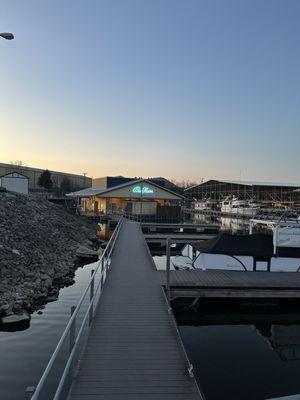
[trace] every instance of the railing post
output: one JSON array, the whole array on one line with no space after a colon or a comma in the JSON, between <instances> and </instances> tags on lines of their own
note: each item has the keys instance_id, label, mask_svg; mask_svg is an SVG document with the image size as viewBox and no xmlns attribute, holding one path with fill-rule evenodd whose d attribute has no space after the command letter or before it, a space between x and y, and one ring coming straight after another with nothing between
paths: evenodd
<instances>
[{"instance_id":1,"label":"railing post","mask_svg":"<svg viewBox=\"0 0 300 400\"><path fill-rule=\"evenodd\" d=\"M167 297L168 303L170 306L170 266L171 240L169 236L166 240L166 258L167 256L166 263L166 283Z\"/></svg>"},{"instance_id":2,"label":"railing post","mask_svg":"<svg viewBox=\"0 0 300 400\"><path fill-rule=\"evenodd\" d=\"M101 282L100 287L102 292L102 290L104 282L104 277L105 261L105 257L103 256L101 264Z\"/></svg>"},{"instance_id":3,"label":"railing post","mask_svg":"<svg viewBox=\"0 0 300 400\"><path fill-rule=\"evenodd\" d=\"M110 255L111 257L110 253L111 247L110 247L111 245L107 247L107 255L106 259L105 274L106 272L109 268L110 264Z\"/></svg>"},{"instance_id":4,"label":"railing post","mask_svg":"<svg viewBox=\"0 0 300 400\"><path fill-rule=\"evenodd\" d=\"M70 327L69 348L69 355L70 355L73 349L75 343L76 333L76 315ZM71 385L71 383L73 379L74 369L74 357L70 366L69 373L69 381ZM76 306L72 306L71 309L71 313L70 311L71 316L71 318L76 308Z\"/></svg>"},{"instance_id":5,"label":"railing post","mask_svg":"<svg viewBox=\"0 0 300 400\"><path fill-rule=\"evenodd\" d=\"M91 281L90 290L90 303L93 303L94 292L94 276ZM93 304L92 304L90 308L89 315L89 326L91 325L93 317ZM94 273L95 271L93 268L91 271L91 277Z\"/></svg>"},{"instance_id":6,"label":"railing post","mask_svg":"<svg viewBox=\"0 0 300 400\"><path fill-rule=\"evenodd\" d=\"M75 343L76 327L76 317L75 317L70 328L70 335L69 350L69 354L71 354L73 347ZM76 308L76 306L72 306L71 309L71 318Z\"/></svg>"},{"instance_id":7,"label":"railing post","mask_svg":"<svg viewBox=\"0 0 300 400\"><path fill-rule=\"evenodd\" d=\"M30 400L35 391L35 387L34 386L30 386L26 388L25 392L25 396L24 400Z\"/></svg>"}]
</instances>

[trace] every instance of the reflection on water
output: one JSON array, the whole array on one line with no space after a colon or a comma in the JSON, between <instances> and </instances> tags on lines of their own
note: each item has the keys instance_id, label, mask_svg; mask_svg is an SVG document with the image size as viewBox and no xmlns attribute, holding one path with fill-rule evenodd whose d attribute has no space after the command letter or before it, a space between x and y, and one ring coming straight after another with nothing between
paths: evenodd
<instances>
[{"instance_id":1,"label":"reflection on water","mask_svg":"<svg viewBox=\"0 0 300 400\"><path fill-rule=\"evenodd\" d=\"M186 220L185 223L206 224L219 224L221 230L228 231L234 234L249 234L249 220L245 219L226 217L217 217L208 215L198 214L193 214L190 220ZM148 243L149 248L157 269L162 270L166 269L166 250L165 246L161 247L161 246L158 242L157 246L152 243ZM181 250L184 246L183 242L180 244L178 243L176 248L173 247L171 250L171 269L174 269L172 262L172 259L177 255L181 255Z\"/></svg>"},{"instance_id":2,"label":"reflection on water","mask_svg":"<svg viewBox=\"0 0 300 400\"><path fill-rule=\"evenodd\" d=\"M78 301L90 278L91 269L95 268L94 263L78 269L74 278L76 282L74 285L61 289L58 300L47 304L42 314L34 313L30 322L30 326L27 330L14 332L4 332L0 331L0 352L1 356L0 369L0 400L17 400L24 399L24 392L27 386L35 386L40 378L47 363L66 325L70 315L70 308L78 303Z\"/></svg>"},{"instance_id":3,"label":"reflection on water","mask_svg":"<svg viewBox=\"0 0 300 400\"><path fill-rule=\"evenodd\" d=\"M222 230L230 231L231 233L236 234L245 233L249 233L249 221L248 221L244 219L225 217L221 217L220 219L221 229Z\"/></svg>"},{"instance_id":4,"label":"reflection on water","mask_svg":"<svg viewBox=\"0 0 300 400\"><path fill-rule=\"evenodd\" d=\"M191 362L194 366L196 376L205 395L207 400L215 400L223 398L234 400L260 400L300 393L300 322L299 303L283 305L277 304L266 306L243 304L237 309L230 307L226 309L223 304L217 303L208 310L203 309L184 311L183 307L175 309L175 313L185 347Z\"/></svg>"},{"instance_id":5,"label":"reflection on water","mask_svg":"<svg viewBox=\"0 0 300 400\"><path fill-rule=\"evenodd\" d=\"M115 225L116 224L100 223L98 225L99 228L98 229L97 235L101 240L108 241L112 235Z\"/></svg>"},{"instance_id":6,"label":"reflection on water","mask_svg":"<svg viewBox=\"0 0 300 400\"><path fill-rule=\"evenodd\" d=\"M300 360L300 325L283 325L267 324L260 326L255 326L256 331L264 337L270 346L278 355L282 361L289 361Z\"/></svg>"},{"instance_id":7,"label":"reflection on water","mask_svg":"<svg viewBox=\"0 0 300 400\"><path fill-rule=\"evenodd\" d=\"M153 256L153 258L155 265L158 271L159 270L165 270L166 268L166 256ZM174 270L174 265L173 267L172 259L175 258L171 256L170 269L173 270Z\"/></svg>"},{"instance_id":8,"label":"reflection on water","mask_svg":"<svg viewBox=\"0 0 300 400\"><path fill-rule=\"evenodd\" d=\"M197 214L192 215L192 222L200 224L208 224L215 223L220 225L220 229L224 231L228 231L232 233L232 234L236 234L249 233L249 220L242 218L234 218L226 216L226 217L223 216L219 217L207 215Z\"/></svg>"}]
</instances>

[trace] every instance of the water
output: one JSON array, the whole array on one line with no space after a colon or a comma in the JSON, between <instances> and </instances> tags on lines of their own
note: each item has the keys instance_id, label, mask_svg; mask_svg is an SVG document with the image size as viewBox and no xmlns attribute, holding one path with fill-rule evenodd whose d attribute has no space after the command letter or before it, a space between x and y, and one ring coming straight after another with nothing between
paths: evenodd
<instances>
[{"instance_id":1,"label":"water","mask_svg":"<svg viewBox=\"0 0 300 400\"><path fill-rule=\"evenodd\" d=\"M240 304L238 300L231 301L230 308L227 300L215 301L209 300L201 300L203 308L194 309L189 312L183 311L187 308L183 299L173 301L173 306L185 348L189 358L194 367L195 376L207 400L229 399L234 400L263 400L300 393L300 302L293 301L281 303L275 300L269 301L265 304L249 299ZM217 222L221 224L221 229L238 234L248 233L248 221L228 218L223 218L218 221L205 220L200 216L193 222ZM157 269L166 269L166 255L157 255L153 252L153 256Z\"/></svg>"},{"instance_id":2,"label":"water","mask_svg":"<svg viewBox=\"0 0 300 400\"><path fill-rule=\"evenodd\" d=\"M90 264L78 269L74 278L76 282L74 285L61 289L58 300L47 304L41 316L36 313L32 314L30 326L27 330L14 332L0 332L0 352L1 356L0 367L0 400L19 400L24 398L24 392L27 386L35 386L40 378L47 363L69 319L71 306L76 305L90 278L91 270L94 264Z\"/></svg>"},{"instance_id":3,"label":"water","mask_svg":"<svg viewBox=\"0 0 300 400\"><path fill-rule=\"evenodd\" d=\"M249 220L247 219L233 217L233 218L226 216L217 217L208 215L195 214L191 216L191 223L200 224L209 224L214 223L219 224L222 231L228 231L234 234L242 234L249 233Z\"/></svg>"},{"instance_id":4,"label":"water","mask_svg":"<svg viewBox=\"0 0 300 400\"><path fill-rule=\"evenodd\" d=\"M233 400L262 400L300 393L300 315L297 315L297 324L282 323L279 318L273 315L270 322L263 322L271 317L266 315L256 321L255 314L246 323L242 321L233 323L223 321L220 325L217 317L203 323L198 326L189 326L186 320L180 328L181 335L189 358L194 367L195 375L207 400L218 400L222 398ZM202 313L198 320L205 319Z\"/></svg>"},{"instance_id":5,"label":"water","mask_svg":"<svg viewBox=\"0 0 300 400\"><path fill-rule=\"evenodd\" d=\"M157 270L165 270L166 268L166 260L167 260L166 256L157 256L153 255L153 259ZM170 265L170 269L173 270L174 270L174 267L172 263L172 259L175 258L171 256L170 259L171 260Z\"/></svg>"}]
</instances>

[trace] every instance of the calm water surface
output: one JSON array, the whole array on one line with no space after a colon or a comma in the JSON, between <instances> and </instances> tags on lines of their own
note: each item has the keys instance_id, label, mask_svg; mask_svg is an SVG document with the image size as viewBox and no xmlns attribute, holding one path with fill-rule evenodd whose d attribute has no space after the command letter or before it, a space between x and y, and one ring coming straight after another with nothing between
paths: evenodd
<instances>
[{"instance_id":1,"label":"calm water surface","mask_svg":"<svg viewBox=\"0 0 300 400\"><path fill-rule=\"evenodd\" d=\"M76 305L89 280L92 267L92 264L77 269L75 277L76 282L74 285L61 289L58 301L47 304L41 316L36 313L32 315L30 327L26 331L10 332L0 332L0 400L23 400L26 387L36 385L67 323L70 313L71 306Z\"/></svg>"},{"instance_id":2,"label":"calm water surface","mask_svg":"<svg viewBox=\"0 0 300 400\"><path fill-rule=\"evenodd\" d=\"M271 345L270 340L265 337L252 325L216 325L214 326L181 326L180 330L186 350L195 370L195 374L207 400L229 399L234 400L261 400L300 393L300 325L286 326L273 326L273 336L280 335L274 349Z\"/></svg>"}]
</instances>

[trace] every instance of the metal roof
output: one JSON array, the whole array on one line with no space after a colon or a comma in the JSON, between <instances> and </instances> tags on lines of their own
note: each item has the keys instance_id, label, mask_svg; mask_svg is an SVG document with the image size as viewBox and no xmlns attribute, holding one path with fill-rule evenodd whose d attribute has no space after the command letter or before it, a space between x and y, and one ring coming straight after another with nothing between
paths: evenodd
<instances>
[{"instance_id":1,"label":"metal roof","mask_svg":"<svg viewBox=\"0 0 300 400\"><path fill-rule=\"evenodd\" d=\"M78 196L80 197L89 196L98 195L104 191L106 190L104 189L99 189L87 188L75 192L71 192L65 195L70 197L74 196Z\"/></svg>"},{"instance_id":2,"label":"metal roof","mask_svg":"<svg viewBox=\"0 0 300 400\"><path fill-rule=\"evenodd\" d=\"M18 165L3 163L0 162L0 167L4 168L8 168L15 171L12 172L18 172L18 170L30 171L37 172L42 172L46 169L47 169L53 174L58 175L64 175L72 177L82 178L83 179L85 178L91 180L89 179L93 179L91 177L85 176L78 174L66 172L51 170L47 168L43 169L41 168L31 167L23 165Z\"/></svg>"},{"instance_id":3,"label":"metal roof","mask_svg":"<svg viewBox=\"0 0 300 400\"><path fill-rule=\"evenodd\" d=\"M160 189L170 193L178 197L183 199L185 197L181 195L150 181L146 179L141 178L136 180L131 181L115 186L108 188L99 189L95 189L89 188L66 194L66 196L74 197L75 196L83 197L90 196L95 196L113 191L118 189L136 184L143 182L147 182L147 183Z\"/></svg>"},{"instance_id":4,"label":"metal roof","mask_svg":"<svg viewBox=\"0 0 300 400\"><path fill-rule=\"evenodd\" d=\"M255 186L273 186L300 187L300 183L298 183L292 182L294 183L288 182L274 182L254 181L244 181L218 180L218 182L227 183L238 184L242 185Z\"/></svg>"},{"instance_id":5,"label":"metal roof","mask_svg":"<svg viewBox=\"0 0 300 400\"><path fill-rule=\"evenodd\" d=\"M287 187L291 187L300 188L300 183L282 182L273 182L255 181L251 181L231 180L224 180L210 179L208 180L200 183L196 185L191 186L185 189L185 191L191 190L191 189L205 184L211 181L213 181L219 183L235 184L239 185L252 186L268 186Z\"/></svg>"}]
</instances>

